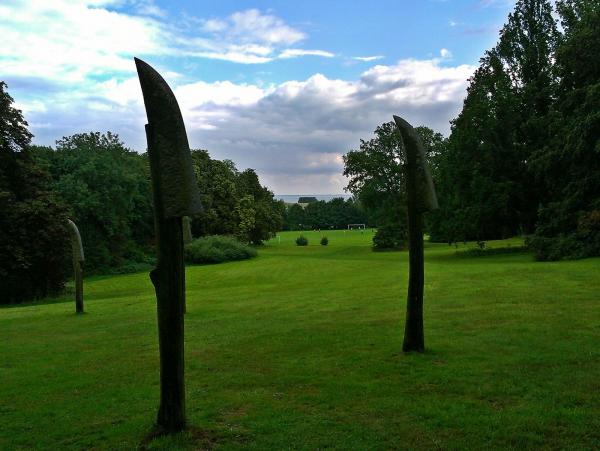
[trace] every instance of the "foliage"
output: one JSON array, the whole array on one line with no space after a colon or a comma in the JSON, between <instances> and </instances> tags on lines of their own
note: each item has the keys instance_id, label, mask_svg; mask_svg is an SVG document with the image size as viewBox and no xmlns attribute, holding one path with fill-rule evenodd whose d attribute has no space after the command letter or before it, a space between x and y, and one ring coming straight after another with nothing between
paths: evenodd
<instances>
[{"instance_id":1,"label":"foliage","mask_svg":"<svg viewBox=\"0 0 600 451\"><path fill-rule=\"evenodd\" d=\"M325 236L323 236L320 241L320 244L323 246L327 246L329 243L329 241L327 237Z\"/></svg>"},{"instance_id":2,"label":"foliage","mask_svg":"<svg viewBox=\"0 0 600 451\"><path fill-rule=\"evenodd\" d=\"M553 132L547 145L535 155L533 162L537 177L547 195L548 202L541 206L535 232L528 241L539 260L552 260L600 255L600 230L592 224L600 208L600 112L598 108L600 97L600 6L596 1L579 0L557 1L564 35L556 53L556 71L559 78L557 99L553 106L550 127Z\"/></svg>"},{"instance_id":3,"label":"foliage","mask_svg":"<svg viewBox=\"0 0 600 451\"><path fill-rule=\"evenodd\" d=\"M193 218L192 231L195 236L218 235L234 235L241 241L258 245L274 236L276 232L281 229L285 207L283 202L275 200L272 192L261 185L257 175L253 169L249 169L239 172L232 161L228 160L221 161L212 159L207 150L192 150L192 158L201 194L201 198L203 205L203 212Z\"/></svg>"},{"instance_id":4,"label":"foliage","mask_svg":"<svg viewBox=\"0 0 600 451\"><path fill-rule=\"evenodd\" d=\"M298 204L292 204L286 208L284 216L284 230L332 229L341 229L352 223L368 223L368 217L366 213L359 203L353 199L334 198L329 201L317 201L310 203L304 208Z\"/></svg>"},{"instance_id":5,"label":"foliage","mask_svg":"<svg viewBox=\"0 0 600 451\"><path fill-rule=\"evenodd\" d=\"M528 244L539 260L552 260L600 255L600 231L585 224L600 208L600 83L600 4L593 0L567 0L555 2L561 27L559 31L549 0L519 0L501 32L497 45L486 53L471 80L461 113L453 122L447 150L439 159L435 178L441 209L429 218L431 240L438 241L482 240L529 233Z\"/></svg>"},{"instance_id":6,"label":"foliage","mask_svg":"<svg viewBox=\"0 0 600 451\"><path fill-rule=\"evenodd\" d=\"M532 161L548 140L549 126L548 120L556 86L556 75L552 65L559 36L549 0L519 0L501 31L497 45L485 54L471 79L462 111L452 123L452 130L446 154L440 159L436 182L441 208L431 216L430 237L437 241L481 240L506 237L533 230L539 204L544 201L545 191L534 180Z\"/></svg>"},{"instance_id":7,"label":"foliage","mask_svg":"<svg viewBox=\"0 0 600 451\"><path fill-rule=\"evenodd\" d=\"M373 237L373 246L374 250L386 250L401 249L405 247L406 245L408 233L405 222L389 222L379 227Z\"/></svg>"},{"instance_id":8,"label":"foliage","mask_svg":"<svg viewBox=\"0 0 600 451\"><path fill-rule=\"evenodd\" d=\"M572 216L569 208L559 204L553 204L541 210L538 226L535 233L527 237L526 243L533 251L537 259L543 261L549 261L567 259L576 259L600 255L600 210L593 210L589 212L580 212L576 227L571 225Z\"/></svg>"},{"instance_id":9,"label":"foliage","mask_svg":"<svg viewBox=\"0 0 600 451\"><path fill-rule=\"evenodd\" d=\"M80 230L86 258L86 272L104 272L130 262L144 260L144 254L152 252L153 226L151 187L147 157L127 149L115 134L94 132L77 134L59 139L55 150L45 147L37 147L33 149L38 161L48 169L53 179L53 188L62 201L70 208L72 218Z\"/></svg>"},{"instance_id":10,"label":"foliage","mask_svg":"<svg viewBox=\"0 0 600 451\"><path fill-rule=\"evenodd\" d=\"M215 235L198 238L185 246L185 258L188 263L203 263L207 264L249 259L257 256L257 251L253 248L240 242L233 237Z\"/></svg>"},{"instance_id":11,"label":"foliage","mask_svg":"<svg viewBox=\"0 0 600 451\"><path fill-rule=\"evenodd\" d=\"M374 133L375 137L369 141L361 140L359 150L350 150L344 157L344 175L349 178L348 190L360 200L360 204L370 213L371 222L377 224L378 230L373 240L375 249L396 249L404 246L407 232L406 203L404 168L405 157L402 140L394 122L387 122L377 127ZM420 126L415 128L422 140L434 178L438 171L438 163L445 153L446 141L442 135L424 126Z\"/></svg>"},{"instance_id":12,"label":"foliage","mask_svg":"<svg viewBox=\"0 0 600 451\"><path fill-rule=\"evenodd\" d=\"M32 136L20 111L12 106L13 99L5 90L6 86L5 82L0 82L0 303L17 302L58 292L63 286L66 275L64 268L70 260L69 255L70 250L66 208L51 192L48 175L36 163L28 147Z\"/></svg>"},{"instance_id":13,"label":"foliage","mask_svg":"<svg viewBox=\"0 0 600 451\"><path fill-rule=\"evenodd\" d=\"M298 237L297 237L295 241L297 246L307 246L308 244L308 240L305 236L301 235Z\"/></svg>"}]
</instances>

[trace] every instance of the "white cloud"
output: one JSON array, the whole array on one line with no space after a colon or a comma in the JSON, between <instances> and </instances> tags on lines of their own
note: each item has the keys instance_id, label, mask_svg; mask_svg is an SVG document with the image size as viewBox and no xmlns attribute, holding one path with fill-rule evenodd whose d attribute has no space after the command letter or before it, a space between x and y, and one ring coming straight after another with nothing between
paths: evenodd
<instances>
[{"instance_id":1,"label":"white cloud","mask_svg":"<svg viewBox=\"0 0 600 451\"><path fill-rule=\"evenodd\" d=\"M230 25L225 31L236 37L240 37L244 40L262 42L272 44L277 44L290 45L306 38L304 33L291 27L286 24L279 18L275 16L267 14L261 14L259 10L254 9L233 13L228 19Z\"/></svg>"},{"instance_id":2,"label":"white cloud","mask_svg":"<svg viewBox=\"0 0 600 451\"><path fill-rule=\"evenodd\" d=\"M324 57L331 58L335 56L333 53L321 50L315 50L293 49L286 49L277 56L284 59L289 58L293 58L303 56L319 56Z\"/></svg>"},{"instance_id":3,"label":"white cloud","mask_svg":"<svg viewBox=\"0 0 600 451\"><path fill-rule=\"evenodd\" d=\"M80 82L91 76L107 72L132 72L134 68L131 62L131 55L164 55L168 50L164 43L169 35L153 18L127 15L97 7L90 7L90 3L59 0L51 2L33 0L26 2L10 2L0 7L0 33L3 42L0 48L0 57L4 76L14 75L25 76L35 75L63 82ZM107 2L94 2L95 6Z\"/></svg>"},{"instance_id":4,"label":"white cloud","mask_svg":"<svg viewBox=\"0 0 600 451\"><path fill-rule=\"evenodd\" d=\"M228 25L225 21L217 19L211 19L209 20L205 20L202 25L202 30L208 32L219 32L223 31L227 29Z\"/></svg>"},{"instance_id":5,"label":"white cloud","mask_svg":"<svg viewBox=\"0 0 600 451\"><path fill-rule=\"evenodd\" d=\"M126 4L132 5L132 13L122 12L123 0L52 0L31 0L27 1L9 0L0 4L0 35L2 39L0 54L3 76L29 76L33 74L62 83L85 82L90 78L117 73L133 73L132 56L184 56L222 60L245 64L260 64L270 62L281 54L285 57L310 55L333 56L330 52L321 50L285 49L290 45L305 39L307 34L288 25L281 18L252 9L235 13L223 19L204 20L191 34L186 34L172 23L168 22L166 12L156 6L152 0L129 0Z\"/></svg>"},{"instance_id":6,"label":"white cloud","mask_svg":"<svg viewBox=\"0 0 600 451\"><path fill-rule=\"evenodd\" d=\"M445 59L452 58L453 55L452 52L445 48L442 48L440 51L440 56Z\"/></svg>"},{"instance_id":7,"label":"white cloud","mask_svg":"<svg viewBox=\"0 0 600 451\"><path fill-rule=\"evenodd\" d=\"M304 50L296 47L306 36L273 15L250 10L225 17L193 22L197 33L188 35L163 20L165 12L152 9L152 1L138 0L135 15L122 13L121 0L114 0L111 11L107 8L111 0L7 1L0 3L0 60L3 74L10 82L9 89L24 112L37 143L51 144L60 137L90 130L110 130L119 134L126 144L140 151L145 150L145 114L132 56L216 58L240 63L264 63L278 58L307 56L334 57L332 53L322 50ZM215 158L232 158L240 168L255 167L262 179L278 192L339 192L346 182L341 175L341 154L359 145L359 138L368 138L379 123L390 120L392 114L401 114L414 124L424 124L443 132L448 132L448 122L459 110L472 66L447 67L448 61L435 58L430 60L403 60L394 65L375 65L353 80L331 79L322 74L272 85L235 83L227 80L213 82L195 81L158 65L158 69L172 86L180 104L192 147L208 148ZM355 57L359 61L375 61L380 55Z\"/></svg>"},{"instance_id":8,"label":"white cloud","mask_svg":"<svg viewBox=\"0 0 600 451\"><path fill-rule=\"evenodd\" d=\"M376 55L372 56L360 56L352 57L352 59L365 62L375 61L376 60L382 59L385 57L382 55Z\"/></svg>"},{"instance_id":9,"label":"white cloud","mask_svg":"<svg viewBox=\"0 0 600 451\"><path fill-rule=\"evenodd\" d=\"M182 83L175 74L168 76L180 105L192 147L208 149L215 158L231 158L240 168L254 167L264 182L277 192L304 192L339 193L346 183L342 175L342 155L350 149L358 147L360 138L368 138L377 125L390 120L393 114L400 114L415 125L426 125L445 134L449 129L448 121L458 113L464 97L468 78L475 68L467 65L452 67L442 66L440 59L422 60L407 59L392 65L377 65L365 71L355 80L332 79L318 73L305 80L294 80L274 85L239 84L229 81ZM37 143L51 144L57 137L87 130L107 129L118 133L127 144L140 151L145 149L144 123L145 115L137 81L132 77L122 81L110 80L99 85L92 95L71 97L60 94L44 105L23 105Z\"/></svg>"}]
</instances>

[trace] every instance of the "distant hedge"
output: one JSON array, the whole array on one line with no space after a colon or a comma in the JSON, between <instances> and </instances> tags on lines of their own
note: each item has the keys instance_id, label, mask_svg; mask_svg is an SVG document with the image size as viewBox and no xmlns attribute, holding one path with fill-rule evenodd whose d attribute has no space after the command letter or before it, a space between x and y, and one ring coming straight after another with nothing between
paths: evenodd
<instances>
[{"instance_id":1,"label":"distant hedge","mask_svg":"<svg viewBox=\"0 0 600 451\"><path fill-rule=\"evenodd\" d=\"M185 254L186 262L191 263L201 263L208 264L239 260L249 259L257 256L257 251L253 248L247 245L241 243L235 239L227 236L214 235L200 238L194 240L185 246Z\"/></svg>"}]
</instances>

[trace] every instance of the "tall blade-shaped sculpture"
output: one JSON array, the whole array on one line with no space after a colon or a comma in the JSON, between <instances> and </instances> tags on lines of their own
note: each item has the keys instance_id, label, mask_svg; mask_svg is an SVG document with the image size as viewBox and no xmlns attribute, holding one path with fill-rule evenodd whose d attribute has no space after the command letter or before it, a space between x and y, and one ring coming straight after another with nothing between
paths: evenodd
<instances>
[{"instance_id":1,"label":"tall blade-shaped sculpture","mask_svg":"<svg viewBox=\"0 0 600 451\"><path fill-rule=\"evenodd\" d=\"M75 295L76 313L84 313L83 292L83 274L84 254L81 237L78 229L75 223L68 218L68 225L71 239L72 251L72 261L74 273L75 289Z\"/></svg>"},{"instance_id":2,"label":"tall blade-shaped sculpture","mask_svg":"<svg viewBox=\"0 0 600 451\"><path fill-rule=\"evenodd\" d=\"M157 418L157 425L166 432L175 432L185 428L184 344L185 272L184 263L182 217L197 214L201 210L199 193L193 170L189 146L181 113L174 94L159 73L146 63L134 58L142 90L148 121L146 132L152 181L158 257L156 268L149 274L156 290L160 357L160 405Z\"/></svg>"},{"instance_id":3,"label":"tall blade-shaped sculpture","mask_svg":"<svg viewBox=\"0 0 600 451\"><path fill-rule=\"evenodd\" d=\"M403 348L403 352L417 351L424 352L423 305L424 277L423 224L423 213L438 208L437 198L431 176L426 163L426 155L421 141L416 131L408 122L397 116L393 116L394 120L402 138L406 155L406 185L409 235L409 282L407 300L407 308Z\"/></svg>"}]
</instances>

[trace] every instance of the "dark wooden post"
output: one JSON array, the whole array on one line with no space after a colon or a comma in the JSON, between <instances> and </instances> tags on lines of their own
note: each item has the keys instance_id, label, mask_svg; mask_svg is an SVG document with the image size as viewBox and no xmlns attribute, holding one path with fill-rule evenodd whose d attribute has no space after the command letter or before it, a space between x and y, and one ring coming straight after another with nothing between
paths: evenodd
<instances>
[{"instance_id":1,"label":"dark wooden post","mask_svg":"<svg viewBox=\"0 0 600 451\"><path fill-rule=\"evenodd\" d=\"M395 122L402 137L406 156L405 168L409 238L409 279L407 301L407 307L403 348L403 352L423 352L425 348L424 341L423 308L424 274L423 225L423 213L438 208L437 200L430 173L427 167L425 152L419 136L410 124L398 116L394 116Z\"/></svg>"},{"instance_id":2,"label":"dark wooden post","mask_svg":"<svg viewBox=\"0 0 600 451\"><path fill-rule=\"evenodd\" d=\"M74 221L68 220L69 229L71 237L72 253L72 261L74 273L75 293L76 314L84 313L83 292L83 272L84 254L81 237L78 229Z\"/></svg>"},{"instance_id":3,"label":"dark wooden post","mask_svg":"<svg viewBox=\"0 0 600 451\"><path fill-rule=\"evenodd\" d=\"M146 125L146 130L151 171L154 202L156 241L158 256L156 268L151 271L150 278L156 290L160 361L160 380L161 386L159 410L156 423L167 431L176 431L184 429L186 424L185 409L184 354L184 316L185 270L183 260L182 218L177 217L165 218L163 204L160 194L160 155L156 148L156 139L151 125Z\"/></svg>"},{"instance_id":4,"label":"dark wooden post","mask_svg":"<svg viewBox=\"0 0 600 451\"><path fill-rule=\"evenodd\" d=\"M180 431L186 427L185 404L184 358L185 269L184 265L182 217L200 213L199 191L193 171L189 147L182 117L176 99L164 79L149 65L136 58L135 60L149 123L146 128L153 192L156 237L158 258L156 268L149 274L156 291L160 358L160 403L156 425L168 433Z\"/></svg>"}]
</instances>

